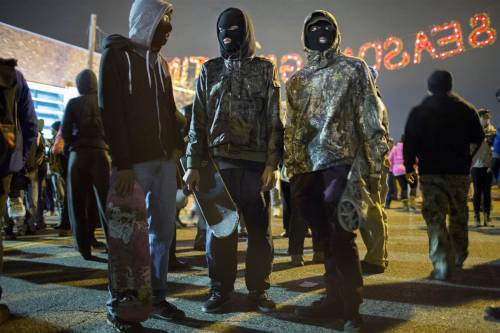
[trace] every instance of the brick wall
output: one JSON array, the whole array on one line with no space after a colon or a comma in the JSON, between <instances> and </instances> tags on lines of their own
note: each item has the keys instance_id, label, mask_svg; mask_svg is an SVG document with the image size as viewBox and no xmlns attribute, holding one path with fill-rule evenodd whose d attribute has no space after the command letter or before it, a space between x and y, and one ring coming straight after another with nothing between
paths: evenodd
<instances>
[{"instance_id":1,"label":"brick wall","mask_svg":"<svg viewBox=\"0 0 500 333\"><path fill-rule=\"evenodd\" d=\"M87 59L88 55L87 50L21 29L0 22L0 57L7 58L16 58L18 61L18 66L28 81L59 87L74 86L74 81L78 73L87 67ZM192 95L173 90L178 107L180 107L192 101ZM97 74L99 69L100 54L95 53L94 60L94 69Z\"/></svg>"},{"instance_id":2,"label":"brick wall","mask_svg":"<svg viewBox=\"0 0 500 333\"><path fill-rule=\"evenodd\" d=\"M74 81L76 76L79 72L87 67L87 50L17 28L0 22L0 58L17 58L19 68L23 73L28 81L36 82L59 87L64 87L68 85L74 85ZM94 69L97 73L99 66L100 55L95 53L94 60Z\"/></svg>"}]
</instances>

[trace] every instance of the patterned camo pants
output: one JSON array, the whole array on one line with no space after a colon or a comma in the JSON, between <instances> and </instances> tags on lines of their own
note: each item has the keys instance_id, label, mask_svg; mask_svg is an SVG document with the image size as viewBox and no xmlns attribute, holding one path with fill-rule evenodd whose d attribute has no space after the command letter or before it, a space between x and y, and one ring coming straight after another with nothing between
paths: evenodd
<instances>
[{"instance_id":1,"label":"patterned camo pants","mask_svg":"<svg viewBox=\"0 0 500 333\"><path fill-rule=\"evenodd\" d=\"M429 255L435 270L441 270L448 271L452 265L456 265L461 266L467 257L468 253L468 215L467 196L470 184L470 180L468 176L453 175L422 175L421 182L423 194L423 206L422 213L427 225L429 241ZM449 215L449 225L446 224L446 216Z\"/></svg>"}]
</instances>

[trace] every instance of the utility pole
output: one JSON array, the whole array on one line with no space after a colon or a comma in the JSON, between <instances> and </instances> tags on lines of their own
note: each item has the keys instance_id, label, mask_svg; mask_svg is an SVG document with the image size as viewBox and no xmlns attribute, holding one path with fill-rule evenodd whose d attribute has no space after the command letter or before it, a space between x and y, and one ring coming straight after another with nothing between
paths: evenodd
<instances>
[{"instance_id":1,"label":"utility pole","mask_svg":"<svg viewBox=\"0 0 500 333\"><path fill-rule=\"evenodd\" d=\"M90 21L89 31L88 58L88 69L94 70L93 69L93 62L94 54L96 47L96 39L97 19L97 15L95 14L91 14Z\"/></svg>"}]
</instances>

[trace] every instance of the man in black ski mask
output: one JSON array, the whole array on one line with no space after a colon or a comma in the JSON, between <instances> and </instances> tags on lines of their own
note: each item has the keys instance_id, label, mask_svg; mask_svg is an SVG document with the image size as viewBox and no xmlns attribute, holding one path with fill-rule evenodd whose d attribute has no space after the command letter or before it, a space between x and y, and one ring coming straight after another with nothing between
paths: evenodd
<instances>
[{"instance_id":1,"label":"man in black ski mask","mask_svg":"<svg viewBox=\"0 0 500 333\"><path fill-rule=\"evenodd\" d=\"M363 322L359 310L362 300L363 281L354 231L360 218L359 211L373 202L378 195L384 157L388 149L385 140L387 134L381 118L383 112L368 66L360 59L344 55L340 50L341 35L335 17L327 11L319 10L309 14L304 24L303 39L307 61L302 69L293 75L287 82L287 123L285 127L285 147L284 162L290 182L291 200L294 216L303 218L320 237L325 255L325 273L324 277L326 296L308 307L297 308L296 315L311 319L344 319L344 332L358 332L363 330ZM351 193L368 193L372 200L367 200Z\"/></svg>"},{"instance_id":2,"label":"man in black ski mask","mask_svg":"<svg viewBox=\"0 0 500 333\"><path fill-rule=\"evenodd\" d=\"M312 50L323 52L330 49L335 40L337 33L336 29L330 22L326 21L320 17L316 17L316 19L311 20L306 28L305 41L306 46Z\"/></svg>"},{"instance_id":3,"label":"man in black ski mask","mask_svg":"<svg viewBox=\"0 0 500 333\"><path fill-rule=\"evenodd\" d=\"M218 22L218 37L221 53L224 58L229 58L233 59L239 57L246 33L245 30L245 18L242 12L236 9L232 9L230 8L221 15Z\"/></svg>"},{"instance_id":4,"label":"man in black ski mask","mask_svg":"<svg viewBox=\"0 0 500 333\"><path fill-rule=\"evenodd\" d=\"M282 155L283 129L279 116L280 87L275 67L269 60L255 56L255 37L250 17L239 9L229 8L221 14L217 23L217 32L222 56L210 60L203 65L197 84L189 135L189 143L187 151L189 169L184 178L190 189L196 188L200 178L199 170L202 157L209 153L218 165L222 176L247 225L248 233L248 244L245 279L250 299L260 311L272 311L276 307L265 291L270 288L270 275L272 270L273 248L269 217L269 191L275 184L274 172ZM225 239L219 239L208 229L206 244L211 289L209 298L202 308L205 312L218 312L230 299L233 291L237 268L237 231Z\"/></svg>"}]
</instances>

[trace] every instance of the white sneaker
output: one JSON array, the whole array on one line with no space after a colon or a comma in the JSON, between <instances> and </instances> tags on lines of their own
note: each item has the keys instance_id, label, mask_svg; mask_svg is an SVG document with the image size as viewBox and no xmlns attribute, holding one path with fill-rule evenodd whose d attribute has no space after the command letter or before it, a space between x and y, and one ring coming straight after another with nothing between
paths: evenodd
<instances>
[{"instance_id":1,"label":"white sneaker","mask_svg":"<svg viewBox=\"0 0 500 333\"><path fill-rule=\"evenodd\" d=\"M26 214L26 210L21 197L17 197L19 198L8 198L8 213L9 217L13 218L17 218L24 217Z\"/></svg>"}]
</instances>

